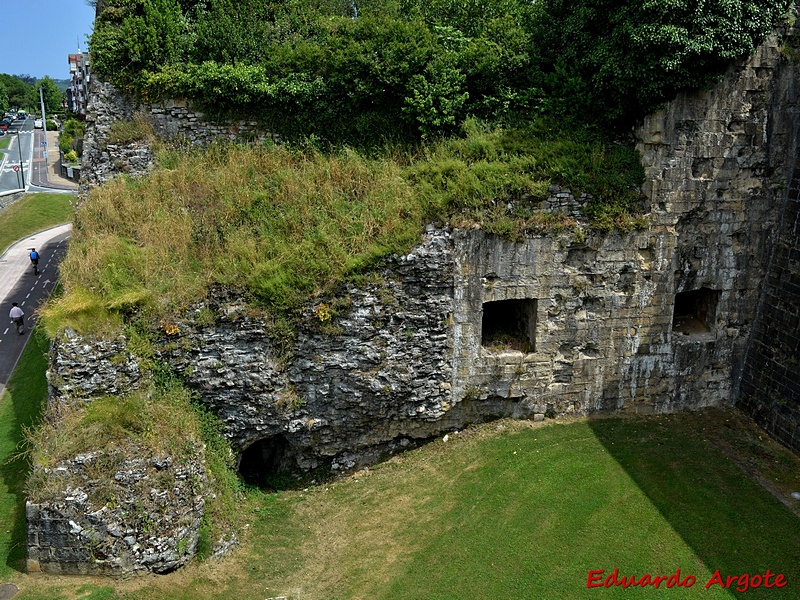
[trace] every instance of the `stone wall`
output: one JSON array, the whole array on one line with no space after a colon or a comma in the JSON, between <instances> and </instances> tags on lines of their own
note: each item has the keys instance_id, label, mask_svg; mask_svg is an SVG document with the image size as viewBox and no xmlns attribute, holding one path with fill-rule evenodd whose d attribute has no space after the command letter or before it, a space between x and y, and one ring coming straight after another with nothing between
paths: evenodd
<instances>
[{"instance_id":1,"label":"stone wall","mask_svg":"<svg viewBox=\"0 0 800 600\"><path fill-rule=\"evenodd\" d=\"M117 175L141 176L147 174L156 163L148 141L134 142L122 145L109 143L111 125L117 121L130 121L137 117L146 119L150 123L157 138L175 145L186 146L204 146L214 141L249 142L275 141L277 137L266 131L255 121L242 120L219 123L207 120L204 114L185 101L171 100L150 104L142 104L121 93L108 83L92 80L87 109L87 127L81 165L83 175L82 186L84 190L100 184Z\"/></svg>"},{"instance_id":2,"label":"stone wall","mask_svg":"<svg viewBox=\"0 0 800 600\"><path fill-rule=\"evenodd\" d=\"M775 208L779 217L773 234L770 259L763 285L758 312L750 340L738 397L738 405L754 417L757 422L775 437L795 451L800 451L800 321L800 151L800 107L798 103L798 77L788 77L782 87L784 95L781 111L773 116L774 121L786 123L781 129L791 169L787 178L787 185L775 191Z\"/></svg>"},{"instance_id":3,"label":"stone wall","mask_svg":"<svg viewBox=\"0 0 800 600\"><path fill-rule=\"evenodd\" d=\"M309 303L299 322L296 339L286 349L272 322L242 300L218 289L161 333L158 353L223 421L245 476L257 479L280 470L350 469L472 422L507 416L538 419L611 410L659 412L732 404L740 389L747 395L759 388L785 390L785 398L765 407L763 421L791 442L795 437L794 409L783 406L798 399L798 389L789 380L797 345L798 271L796 153L798 122L793 102L799 66L783 59L778 38L773 36L748 60L731 67L723 81L713 88L679 96L635 131L645 167L648 230L606 235L576 232L511 242L478 231L428 228L421 243L407 255L393 258L367 284L343 286L334 296ZM85 402L113 385L120 391L137 384L138 366L121 338L111 347L73 337L57 341L51 360L52 399ZM160 131L177 136L188 126L201 144L208 130L187 107L175 103L166 113L150 112ZM580 219L578 198L555 188L543 209L565 212ZM114 111L95 109L94 135L106 130ZM90 160L109 150L91 139ZM44 508L31 512L29 529L35 531ZM121 104L119 114L128 119L135 107ZM103 87L108 96L101 106L113 106L114 91ZM97 183L111 172L97 166ZM111 154L99 157L97 165L112 163Z\"/></svg>"},{"instance_id":4,"label":"stone wall","mask_svg":"<svg viewBox=\"0 0 800 600\"><path fill-rule=\"evenodd\" d=\"M82 574L123 577L135 574L169 572L187 563L195 554L206 498L210 490L205 470L202 447L197 448L197 459L182 465L168 456L148 456L139 448L129 447L110 452L93 452L79 455L70 461L57 466L52 476L64 483L60 492L38 502L28 501L26 505L28 558L27 571L59 575Z\"/></svg>"}]
</instances>

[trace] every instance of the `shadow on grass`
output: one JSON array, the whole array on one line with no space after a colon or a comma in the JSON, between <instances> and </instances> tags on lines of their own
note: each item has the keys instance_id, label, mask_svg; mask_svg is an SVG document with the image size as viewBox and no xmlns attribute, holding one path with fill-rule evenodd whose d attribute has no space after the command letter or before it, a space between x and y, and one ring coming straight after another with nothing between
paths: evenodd
<instances>
[{"instance_id":1,"label":"shadow on grass","mask_svg":"<svg viewBox=\"0 0 800 600\"><path fill-rule=\"evenodd\" d=\"M710 410L699 413L687 413L658 417L625 419L611 418L591 420L590 426L600 442L710 571L718 570L724 581L729 576L765 574L768 568L771 573L783 574L789 584L781 589L752 589L748 592L775 598L800 598L800 519L758 483L737 464L748 457L736 456L736 463L722 449L725 438L742 433L727 432L726 428L734 429L725 417L734 416L728 411ZM731 592L744 581L740 580L729 588ZM696 586L701 588L709 582L698 580Z\"/></svg>"},{"instance_id":2,"label":"shadow on grass","mask_svg":"<svg viewBox=\"0 0 800 600\"><path fill-rule=\"evenodd\" d=\"M0 531L0 560L9 570L24 571L26 556L26 525L24 485L30 471L29 459L24 453L24 431L39 423L46 398L47 386L45 375L49 342L41 329L35 328L0 402L0 477L6 490L0 492L0 523L12 525L9 530ZM7 570L0 566L0 576Z\"/></svg>"}]
</instances>

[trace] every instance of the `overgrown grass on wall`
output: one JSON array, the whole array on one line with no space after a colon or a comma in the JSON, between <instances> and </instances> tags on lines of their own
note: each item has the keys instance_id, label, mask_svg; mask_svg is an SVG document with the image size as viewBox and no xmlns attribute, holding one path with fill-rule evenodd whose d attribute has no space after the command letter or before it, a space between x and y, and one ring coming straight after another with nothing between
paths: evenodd
<instances>
[{"instance_id":1,"label":"overgrown grass on wall","mask_svg":"<svg viewBox=\"0 0 800 600\"><path fill-rule=\"evenodd\" d=\"M487 230L516 240L527 234L575 226L574 220L536 210L552 182L566 183L578 195L582 190L594 194L599 204L597 226L604 229L637 225L628 215L643 175L636 151L626 147L607 148L594 140L549 133L543 129L515 130L489 129L470 121L463 138L428 145L411 154L396 149L371 158L349 148L326 154L307 148L214 146L203 152L162 151L161 166L150 177L138 180L118 179L95 190L77 213L72 241L60 269L66 293L45 312L51 332L66 322L84 331L108 323L117 326L119 317L137 310L162 318L203 297L212 284L243 291L275 313L290 314L310 297L326 292L336 283L372 268L388 255L406 253L420 238L424 223L479 224ZM602 212L624 205L619 217Z\"/></svg>"}]
</instances>

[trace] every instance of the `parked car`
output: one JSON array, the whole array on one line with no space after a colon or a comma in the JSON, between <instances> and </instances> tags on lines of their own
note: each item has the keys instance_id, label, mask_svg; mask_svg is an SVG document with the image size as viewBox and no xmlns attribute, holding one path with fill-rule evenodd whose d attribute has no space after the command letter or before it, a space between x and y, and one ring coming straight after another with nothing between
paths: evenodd
<instances>
[{"instance_id":1,"label":"parked car","mask_svg":"<svg viewBox=\"0 0 800 600\"><path fill-rule=\"evenodd\" d=\"M43 120L41 119L35 119L34 123L34 127L38 129L44 128L43 127Z\"/></svg>"},{"instance_id":2,"label":"parked car","mask_svg":"<svg viewBox=\"0 0 800 600\"><path fill-rule=\"evenodd\" d=\"M25 120L26 118L26 114L23 112L18 112L16 118L20 120Z\"/></svg>"}]
</instances>

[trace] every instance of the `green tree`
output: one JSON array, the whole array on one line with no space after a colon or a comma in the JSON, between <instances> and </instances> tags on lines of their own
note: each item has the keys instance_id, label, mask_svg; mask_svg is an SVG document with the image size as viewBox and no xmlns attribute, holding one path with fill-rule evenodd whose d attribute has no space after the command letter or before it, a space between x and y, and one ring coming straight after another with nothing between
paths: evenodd
<instances>
[{"instance_id":1,"label":"green tree","mask_svg":"<svg viewBox=\"0 0 800 600\"><path fill-rule=\"evenodd\" d=\"M103 4L103 10L95 20L95 28L90 41L94 69L100 74L109 78L130 91L138 89L143 77L163 67L182 62L191 39L187 31L187 23L178 0L106 0Z\"/></svg>"},{"instance_id":2,"label":"green tree","mask_svg":"<svg viewBox=\"0 0 800 600\"><path fill-rule=\"evenodd\" d=\"M4 111L8 110L9 106L8 95L5 86L0 82L0 111Z\"/></svg>"},{"instance_id":3,"label":"green tree","mask_svg":"<svg viewBox=\"0 0 800 600\"><path fill-rule=\"evenodd\" d=\"M413 76L409 84L411 95L405 98L406 105L403 110L412 115L418 123L423 139L436 134L452 132L461 121L463 107L470 95L464 89L465 77L458 68L444 60L430 63L423 74Z\"/></svg>"},{"instance_id":4,"label":"green tree","mask_svg":"<svg viewBox=\"0 0 800 600\"><path fill-rule=\"evenodd\" d=\"M542 57L542 68L547 74L547 91L557 112L569 112L577 119L626 125L684 89L701 87L713 81L731 60L745 56L762 40L788 8L792 0L583 0L578 3L571 0L541 0L542 15L537 26L536 36Z\"/></svg>"},{"instance_id":5,"label":"green tree","mask_svg":"<svg viewBox=\"0 0 800 600\"><path fill-rule=\"evenodd\" d=\"M62 103L63 95L56 83L48 76L46 76L36 84L36 88L37 96L40 88L42 91L42 96L44 103L46 113L50 114L59 112L62 107Z\"/></svg>"},{"instance_id":6,"label":"green tree","mask_svg":"<svg viewBox=\"0 0 800 600\"><path fill-rule=\"evenodd\" d=\"M7 74L0 74L0 83L5 87L8 97L8 102L10 107L31 110L37 105L38 98L34 86L26 83L15 76Z\"/></svg>"}]
</instances>

